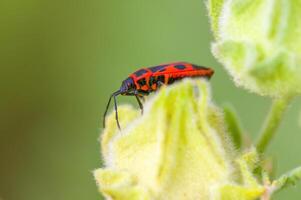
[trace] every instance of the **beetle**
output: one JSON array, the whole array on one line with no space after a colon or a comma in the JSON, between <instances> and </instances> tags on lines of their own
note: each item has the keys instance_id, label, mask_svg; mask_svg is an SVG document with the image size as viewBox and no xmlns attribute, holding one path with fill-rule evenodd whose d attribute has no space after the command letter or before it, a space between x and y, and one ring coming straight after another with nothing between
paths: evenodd
<instances>
[{"instance_id":1,"label":"beetle","mask_svg":"<svg viewBox=\"0 0 301 200\"><path fill-rule=\"evenodd\" d=\"M143 113L143 105L140 99L148 95L152 92L156 91L163 85L169 85L174 83L184 78L190 78L201 77L209 79L215 73L212 69L205 67L186 62L176 62L172 63L164 64L146 68L142 68L131 74L122 82L120 89L115 92L111 94L104 113L103 120L103 127L105 127L106 117L109 106L113 97L114 100L115 116L118 128L121 129L118 118L118 114L116 97L119 95L131 96L135 96L142 113Z\"/></svg>"}]
</instances>

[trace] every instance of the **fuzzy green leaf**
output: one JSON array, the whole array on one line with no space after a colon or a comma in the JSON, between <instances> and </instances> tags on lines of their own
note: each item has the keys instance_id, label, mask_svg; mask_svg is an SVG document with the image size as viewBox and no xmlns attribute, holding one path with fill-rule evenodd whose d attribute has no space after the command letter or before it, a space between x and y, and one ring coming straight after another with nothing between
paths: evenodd
<instances>
[{"instance_id":1,"label":"fuzzy green leaf","mask_svg":"<svg viewBox=\"0 0 301 200\"><path fill-rule=\"evenodd\" d=\"M224 114L225 122L226 122L230 138L232 139L234 146L238 149L240 149L242 146L243 131L242 128L241 123L237 116L237 114L232 106L228 105L226 106L224 106Z\"/></svg>"},{"instance_id":2,"label":"fuzzy green leaf","mask_svg":"<svg viewBox=\"0 0 301 200\"><path fill-rule=\"evenodd\" d=\"M275 191L280 191L278 190L284 189L290 186L294 186L295 184L301 180L301 167L298 167L287 173L281 176L280 178L273 182L272 186L272 188L273 186Z\"/></svg>"}]
</instances>

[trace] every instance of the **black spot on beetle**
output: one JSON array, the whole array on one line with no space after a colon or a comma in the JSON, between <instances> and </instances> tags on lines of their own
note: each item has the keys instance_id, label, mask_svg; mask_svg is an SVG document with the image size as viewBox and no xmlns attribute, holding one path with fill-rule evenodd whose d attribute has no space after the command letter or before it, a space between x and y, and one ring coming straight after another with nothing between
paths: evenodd
<instances>
[{"instance_id":1,"label":"black spot on beetle","mask_svg":"<svg viewBox=\"0 0 301 200\"><path fill-rule=\"evenodd\" d=\"M170 77L168 81L168 84L172 84L177 81L181 79L182 78L174 78Z\"/></svg>"},{"instance_id":2,"label":"black spot on beetle","mask_svg":"<svg viewBox=\"0 0 301 200\"><path fill-rule=\"evenodd\" d=\"M184 65L176 65L173 67L179 70L182 70L186 68L186 66Z\"/></svg>"},{"instance_id":3,"label":"black spot on beetle","mask_svg":"<svg viewBox=\"0 0 301 200\"><path fill-rule=\"evenodd\" d=\"M170 84L174 83L175 79L171 77L168 79L168 84Z\"/></svg>"},{"instance_id":4,"label":"black spot on beetle","mask_svg":"<svg viewBox=\"0 0 301 200\"><path fill-rule=\"evenodd\" d=\"M141 76L149 71L145 70L147 69L141 69L133 73L138 77Z\"/></svg>"},{"instance_id":5,"label":"black spot on beetle","mask_svg":"<svg viewBox=\"0 0 301 200\"><path fill-rule=\"evenodd\" d=\"M195 69L197 69L201 70L201 69L205 70L210 69L202 66L194 65L191 66Z\"/></svg>"},{"instance_id":6,"label":"black spot on beetle","mask_svg":"<svg viewBox=\"0 0 301 200\"><path fill-rule=\"evenodd\" d=\"M151 76L149 80L149 86L152 86L155 82L155 77Z\"/></svg>"},{"instance_id":7,"label":"black spot on beetle","mask_svg":"<svg viewBox=\"0 0 301 200\"><path fill-rule=\"evenodd\" d=\"M159 77L158 75L157 82L165 83L165 76L164 75L160 75Z\"/></svg>"},{"instance_id":8,"label":"black spot on beetle","mask_svg":"<svg viewBox=\"0 0 301 200\"><path fill-rule=\"evenodd\" d=\"M149 70L150 68L151 72L154 72L152 73L159 71L161 72L161 70L165 71L165 69L166 65L160 65L158 66L150 67Z\"/></svg>"},{"instance_id":9,"label":"black spot on beetle","mask_svg":"<svg viewBox=\"0 0 301 200\"><path fill-rule=\"evenodd\" d=\"M143 78L137 81L137 83L141 86L142 86L146 85L146 81L145 78Z\"/></svg>"}]
</instances>

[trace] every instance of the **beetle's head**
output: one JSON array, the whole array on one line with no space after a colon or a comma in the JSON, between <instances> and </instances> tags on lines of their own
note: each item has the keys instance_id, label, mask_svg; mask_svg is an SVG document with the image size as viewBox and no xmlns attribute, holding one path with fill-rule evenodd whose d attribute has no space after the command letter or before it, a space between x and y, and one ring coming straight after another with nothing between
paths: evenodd
<instances>
[{"instance_id":1,"label":"beetle's head","mask_svg":"<svg viewBox=\"0 0 301 200\"><path fill-rule=\"evenodd\" d=\"M125 95L128 94L135 89L135 87L134 82L132 78L129 77L123 81L121 86L120 89L121 95Z\"/></svg>"}]
</instances>

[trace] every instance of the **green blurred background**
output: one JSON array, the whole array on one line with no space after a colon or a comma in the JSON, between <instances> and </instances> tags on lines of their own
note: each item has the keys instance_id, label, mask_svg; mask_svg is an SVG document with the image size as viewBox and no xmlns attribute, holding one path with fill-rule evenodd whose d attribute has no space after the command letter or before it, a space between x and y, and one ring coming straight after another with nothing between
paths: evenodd
<instances>
[{"instance_id":1,"label":"green blurred background","mask_svg":"<svg viewBox=\"0 0 301 200\"><path fill-rule=\"evenodd\" d=\"M185 1L181 0L129 0L125 1L115 0L42 0L1 0L0 5L0 64L1 68L0 81L0 200L66 200L101 199L92 176L92 170L101 166L98 138L101 128L102 115L109 95L118 88L121 82L127 75L141 66L145 66L174 61L187 61L215 68L216 74L211 80L215 102L220 105L230 102L234 105L250 135L254 139L269 108L270 100L250 93L235 86L221 65L217 63L210 53L210 42L212 38L210 31L204 2L200 0ZM277 175L301 164L300 130L298 123L300 104L295 99L289 110L275 140L269 149L269 155L277 159ZM277 195L277 199L301 199L301 185ZM119 97L119 103L134 102L128 97Z\"/></svg>"}]
</instances>

